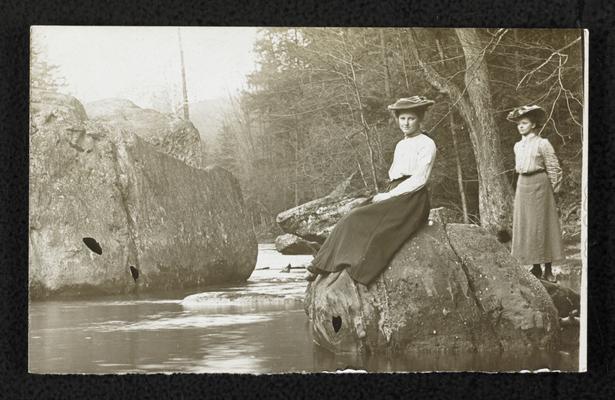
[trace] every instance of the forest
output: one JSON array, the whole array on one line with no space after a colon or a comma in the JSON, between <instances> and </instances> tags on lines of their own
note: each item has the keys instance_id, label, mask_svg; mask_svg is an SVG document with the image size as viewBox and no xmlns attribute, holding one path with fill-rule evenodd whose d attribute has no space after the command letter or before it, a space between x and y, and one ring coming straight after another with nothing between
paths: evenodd
<instances>
[{"instance_id":1,"label":"forest","mask_svg":"<svg viewBox=\"0 0 615 400\"><path fill-rule=\"evenodd\" d=\"M387 107L401 97L423 95L437 102L427 115L422 128L436 141L438 152L430 183L432 208L443 206L457 211L465 221L482 225L494 234L510 232L515 181L513 144L520 139L515 126L505 116L517 105L538 104L547 111L548 118L540 134L553 144L564 173L562 189L557 198L565 239L578 241L580 237L583 100L583 43L581 30L384 28L260 28L254 48L257 58L256 70L247 77L247 86L237 95L231 96L214 125L220 128L206 142L206 164L217 164L229 170L239 179L254 229L261 241L270 240L282 232L274 221L278 213L327 194L347 177L356 172L365 189L373 192L384 190L395 144L403 137ZM54 64L48 62L40 38L32 37L31 89L62 90L66 83ZM212 110L206 114L189 117L211 119Z\"/></svg>"},{"instance_id":2,"label":"forest","mask_svg":"<svg viewBox=\"0 0 615 400\"><path fill-rule=\"evenodd\" d=\"M353 172L358 172L366 189L377 191L386 187L387 172L395 145L403 136L386 107L402 96L422 95L437 101L424 120L424 129L436 142L438 152L430 184L432 207L444 206L458 211L465 221L482 225L494 234L505 234L510 231L515 181L513 144L520 139L515 126L505 118L516 105L538 104L546 110L548 118L541 132L554 146L564 173L564 180L557 201L566 240L580 240L583 101L583 43L581 30L374 28L262 28L255 46L258 59L257 69L248 77L248 87L232 101L232 110L226 114L215 144L208 148L207 161L231 170L239 180L259 240L267 240L280 233L274 219L279 212L325 195Z\"/></svg>"}]
</instances>

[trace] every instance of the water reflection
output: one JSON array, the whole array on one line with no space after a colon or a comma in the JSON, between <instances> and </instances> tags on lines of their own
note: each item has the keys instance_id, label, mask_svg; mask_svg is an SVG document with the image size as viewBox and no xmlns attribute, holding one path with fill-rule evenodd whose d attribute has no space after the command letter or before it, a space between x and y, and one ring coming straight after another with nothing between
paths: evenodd
<instances>
[{"instance_id":1,"label":"water reflection","mask_svg":"<svg viewBox=\"0 0 615 400\"><path fill-rule=\"evenodd\" d=\"M420 354L405 357L380 355L374 356L335 355L313 344L308 323L302 309L221 314L183 310L179 304L169 303L111 305L105 302L98 304L79 307L62 303L45 303L33 304L30 343L30 371L35 372L53 373L178 372L202 372L263 373L317 371L334 371L340 369L358 369L370 371L464 371L470 370L495 371L499 370L518 371L524 369L576 370L576 354L574 349L567 354L538 352L529 356L511 354Z\"/></svg>"},{"instance_id":2,"label":"water reflection","mask_svg":"<svg viewBox=\"0 0 615 400\"><path fill-rule=\"evenodd\" d=\"M393 356L377 355L373 356L345 355L335 355L324 349L315 346L314 355L314 363L319 369L330 371L349 369L356 370L365 370L369 372L416 372L447 371L451 372L468 371L478 371L491 372L495 371L510 372L546 370L553 371L574 371L578 370L577 358L566 352L552 352L540 351L527 355L521 355L513 353L427 353L399 356Z\"/></svg>"}]
</instances>

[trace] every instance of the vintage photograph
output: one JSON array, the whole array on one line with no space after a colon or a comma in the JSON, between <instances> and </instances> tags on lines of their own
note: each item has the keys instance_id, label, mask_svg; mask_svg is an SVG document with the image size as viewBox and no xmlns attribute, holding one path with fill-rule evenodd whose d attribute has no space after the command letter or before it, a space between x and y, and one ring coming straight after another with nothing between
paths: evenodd
<instances>
[{"instance_id":1,"label":"vintage photograph","mask_svg":"<svg viewBox=\"0 0 615 400\"><path fill-rule=\"evenodd\" d=\"M30 33L28 372L40 374L240 373L244 374L475 371L500 372L580 372L586 370L587 302L587 32L582 29L277 27L186 27L32 26Z\"/></svg>"}]
</instances>

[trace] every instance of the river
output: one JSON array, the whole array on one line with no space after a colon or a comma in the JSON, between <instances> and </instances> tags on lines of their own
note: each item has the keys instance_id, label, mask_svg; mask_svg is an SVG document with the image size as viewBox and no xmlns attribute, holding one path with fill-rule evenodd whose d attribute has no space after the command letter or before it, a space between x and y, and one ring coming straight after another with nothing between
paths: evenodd
<instances>
[{"instance_id":1,"label":"river","mask_svg":"<svg viewBox=\"0 0 615 400\"><path fill-rule=\"evenodd\" d=\"M405 371L490 371L551 370L576 371L578 352L573 345L555 352L537 352L529 356L510 354L428 354L418 357L367 357L336 356L313 344L309 324L301 303L306 284L302 277L306 270L293 268L288 272L283 271L286 265L299 266L309 261L311 256L285 256L276 251L272 244L260 244L256 270L245 284L212 287L201 293L183 292L145 295L139 294L82 299L31 302L29 310L29 371L33 373L90 373L99 374L122 373L270 373L368 370L384 372Z\"/></svg>"}]
</instances>

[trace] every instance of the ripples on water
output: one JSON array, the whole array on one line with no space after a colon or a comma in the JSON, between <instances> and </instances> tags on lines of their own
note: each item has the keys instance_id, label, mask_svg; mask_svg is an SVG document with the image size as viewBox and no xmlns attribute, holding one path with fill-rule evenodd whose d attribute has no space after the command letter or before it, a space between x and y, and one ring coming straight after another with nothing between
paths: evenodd
<instances>
[{"instance_id":1,"label":"ripples on water","mask_svg":"<svg viewBox=\"0 0 615 400\"><path fill-rule=\"evenodd\" d=\"M166 293L162 295L137 295L80 300L32 302L29 312L29 370L35 373L147 373L151 372L250 373L304 372L366 369L370 371L390 371L537 370L545 368L552 370L577 370L576 349L551 354L539 352L527 358L513 354L464 355L436 354L403 358L336 356L313 344L307 319L301 303L306 284L302 279L304 269L293 269L287 274L280 270L289 263L293 266L305 264L311 256L282 256L270 245L260 245L256 270L244 285L213 287L202 293Z\"/></svg>"}]
</instances>

